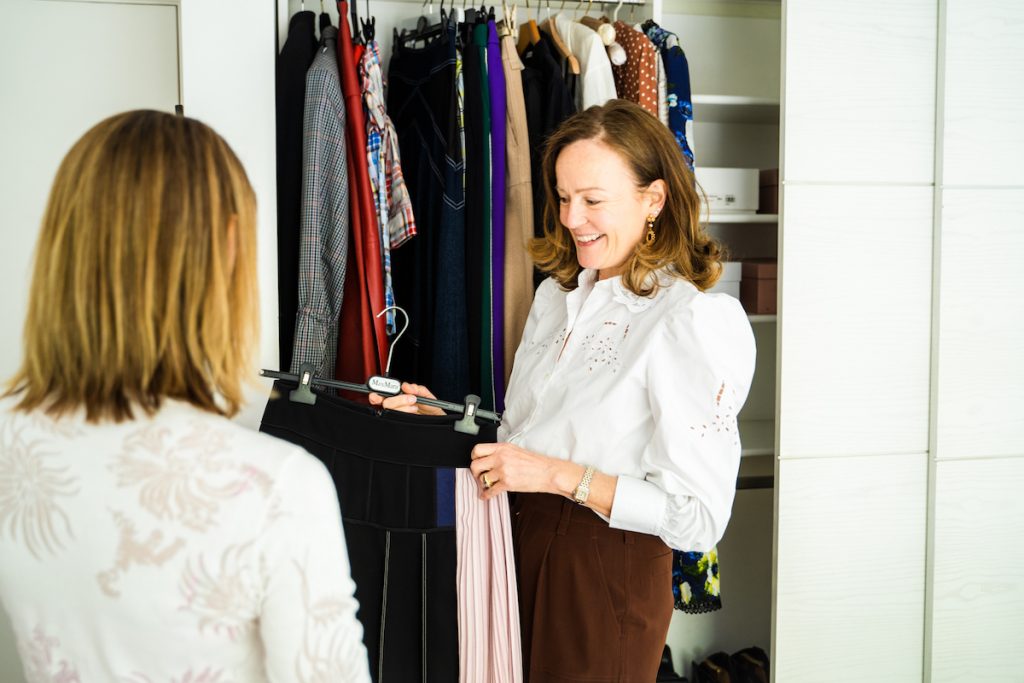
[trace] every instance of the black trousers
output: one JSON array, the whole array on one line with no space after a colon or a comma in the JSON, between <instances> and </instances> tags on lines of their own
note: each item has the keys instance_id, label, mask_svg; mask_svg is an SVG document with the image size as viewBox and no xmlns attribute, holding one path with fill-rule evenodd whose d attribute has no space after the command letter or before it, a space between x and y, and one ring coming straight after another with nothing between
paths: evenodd
<instances>
[{"instance_id":1,"label":"black trousers","mask_svg":"<svg viewBox=\"0 0 1024 683\"><path fill-rule=\"evenodd\" d=\"M465 242L466 223L464 182L466 172L461 148L456 83L456 52L454 31L450 29L424 48L410 48L398 43L391 58L388 77L388 111L398 135L404 177L409 191L417 225L417 237L391 253L395 301L409 314L409 329L395 348L393 369L397 376L413 378L442 396L459 398L470 392L467 328L467 298Z\"/></svg>"},{"instance_id":2,"label":"black trousers","mask_svg":"<svg viewBox=\"0 0 1024 683\"><path fill-rule=\"evenodd\" d=\"M429 417L373 409L368 405L320 394L314 406L289 402L287 395L292 386L279 381L264 413L261 430L302 446L326 463L337 488L352 571L372 676L377 683L453 683L458 681L459 658L457 622L454 467L469 467L470 453L476 443L496 440L496 426L483 424L477 437L454 431L455 416Z\"/></svg>"}]
</instances>

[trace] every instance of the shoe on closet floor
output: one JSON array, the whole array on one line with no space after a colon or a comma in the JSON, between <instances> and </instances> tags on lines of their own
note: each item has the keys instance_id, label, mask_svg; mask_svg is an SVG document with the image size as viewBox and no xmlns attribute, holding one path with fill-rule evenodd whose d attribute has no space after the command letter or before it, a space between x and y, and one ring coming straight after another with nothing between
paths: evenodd
<instances>
[{"instance_id":1,"label":"shoe on closet floor","mask_svg":"<svg viewBox=\"0 0 1024 683\"><path fill-rule=\"evenodd\" d=\"M656 683L687 683L687 679L676 674L672 662L672 658L670 649L667 644L664 648L660 665L657 674Z\"/></svg>"},{"instance_id":2,"label":"shoe on closet floor","mask_svg":"<svg viewBox=\"0 0 1024 683\"><path fill-rule=\"evenodd\" d=\"M730 656L724 652L717 652L710 655L698 664L692 663L694 683L741 683L735 670Z\"/></svg>"},{"instance_id":3,"label":"shoe on closet floor","mask_svg":"<svg viewBox=\"0 0 1024 683\"><path fill-rule=\"evenodd\" d=\"M765 651L755 646L738 651L731 656L732 664L738 678L734 683L770 683L769 659Z\"/></svg>"}]
</instances>

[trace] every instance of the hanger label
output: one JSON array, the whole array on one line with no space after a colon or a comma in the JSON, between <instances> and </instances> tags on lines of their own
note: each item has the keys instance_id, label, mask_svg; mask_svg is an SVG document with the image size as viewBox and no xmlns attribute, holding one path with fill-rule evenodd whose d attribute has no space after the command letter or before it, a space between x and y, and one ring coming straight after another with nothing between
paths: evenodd
<instances>
[{"instance_id":1,"label":"hanger label","mask_svg":"<svg viewBox=\"0 0 1024 683\"><path fill-rule=\"evenodd\" d=\"M379 376L371 376L367 382L367 386L374 392L387 396L398 395L401 391L401 382L396 379Z\"/></svg>"}]
</instances>

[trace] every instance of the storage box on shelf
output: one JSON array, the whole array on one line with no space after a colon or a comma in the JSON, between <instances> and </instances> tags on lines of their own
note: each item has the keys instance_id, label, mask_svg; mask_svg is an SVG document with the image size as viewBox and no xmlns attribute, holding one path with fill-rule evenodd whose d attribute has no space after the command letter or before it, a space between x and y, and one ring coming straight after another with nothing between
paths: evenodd
<instances>
[{"instance_id":1,"label":"storage box on shelf","mask_svg":"<svg viewBox=\"0 0 1024 683\"><path fill-rule=\"evenodd\" d=\"M754 213L758 206L758 169L706 167L697 166L695 170L696 179L703 192L703 200L712 213Z\"/></svg>"},{"instance_id":2,"label":"storage box on shelf","mask_svg":"<svg viewBox=\"0 0 1024 683\"><path fill-rule=\"evenodd\" d=\"M740 292L740 300L748 314L757 315L768 315L777 313L777 259L750 259L743 262Z\"/></svg>"},{"instance_id":3,"label":"storage box on shelf","mask_svg":"<svg viewBox=\"0 0 1024 683\"><path fill-rule=\"evenodd\" d=\"M713 293L725 293L739 300L742 270L743 264L738 261L728 261L722 263L723 267L721 276L714 286L706 291Z\"/></svg>"}]
</instances>

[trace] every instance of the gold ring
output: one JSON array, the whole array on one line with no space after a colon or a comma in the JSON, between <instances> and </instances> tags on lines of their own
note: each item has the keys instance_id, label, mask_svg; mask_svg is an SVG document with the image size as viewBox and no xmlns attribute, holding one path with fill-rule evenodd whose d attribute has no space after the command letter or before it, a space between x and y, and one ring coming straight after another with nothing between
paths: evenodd
<instances>
[{"instance_id":1,"label":"gold ring","mask_svg":"<svg viewBox=\"0 0 1024 683\"><path fill-rule=\"evenodd\" d=\"M483 484L485 489L487 489L491 488L492 484L488 478L486 472L481 475L481 476Z\"/></svg>"}]
</instances>

